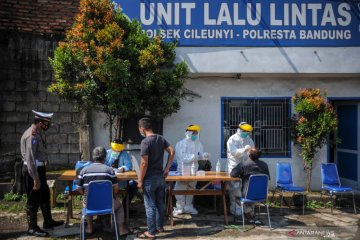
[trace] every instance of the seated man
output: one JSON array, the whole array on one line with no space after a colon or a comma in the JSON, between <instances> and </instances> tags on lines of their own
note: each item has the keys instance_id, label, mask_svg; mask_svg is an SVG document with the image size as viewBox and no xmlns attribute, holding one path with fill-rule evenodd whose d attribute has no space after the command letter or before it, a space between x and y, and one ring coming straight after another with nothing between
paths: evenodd
<instances>
[{"instance_id":1,"label":"seated man","mask_svg":"<svg viewBox=\"0 0 360 240\"><path fill-rule=\"evenodd\" d=\"M111 167L105 165L104 163L106 156L106 150L102 147L96 147L93 151L93 164L87 166L82 169L78 177L79 178L78 187L78 191L82 194L86 194L87 190L86 187L91 181L100 180L110 180L113 184L114 193L116 194L118 191L118 181L114 171ZM131 232L125 224L124 217L124 212L122 204L118 200L114 199L113 204L117 223L120 236L125 236ZM92 216L87 217L87 218L87 225L85 230L88 234L93 232Z\"/></svg>"},{"instance_id":2,"label":"seated man","mask_svg":"<svg viewBox=\"0 0 360 240\"><path fill-rule=\"evenodd\" d=\"M111 149L108 149L106 154L106 158L105 165L115 168L120 172L124 172L131 171L133 170L133 166L131 160L131 156L125 151L124 150L124 145L122 140L120 139L115 139L115 140L111 142ZM129 183L128 193L126 197L125 197L122 202L125 212L127 207L126 202L127 196L129 199L129 204L130 204L133 198L137 193L138 192L137 183L136 181L131 180ZM119 189L125 188L126 186L126 182L124 181L120 181L119 184ZM135 210L131 210L133 211L129 211L131 215L132 214L136 212Z\"/></svg>"},{"instance_id":3,"label":"seated man","mask_svg":"<svg viewBox=\"0 0 360 240\"><path fill-rule=\"evenodd\" d=\"M270 180L268 165L264 162L259 159L261 152L255 148L249 148L249 158L244 162L240 162L230 173L231 177L240 177L242 184L241 191L242 197L246 197L246 191L249 181L250 175L259 174L264 174L268 175ZM261 221L254 221L254 204L244 204L244 213L246 218L252 222L256 224L261 224Z\"/></svg>"}]
</instances>

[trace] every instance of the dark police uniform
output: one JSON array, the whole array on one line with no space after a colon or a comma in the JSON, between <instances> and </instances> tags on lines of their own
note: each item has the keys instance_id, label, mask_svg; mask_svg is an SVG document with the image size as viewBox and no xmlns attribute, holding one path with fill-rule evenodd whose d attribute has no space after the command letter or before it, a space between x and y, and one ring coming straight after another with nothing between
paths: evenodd
<instances>
[{"instance_id":1,"label":"dark police uniform","mask_svg":"<svg viewBox=\"0 0 360 240\"><path fill-rule=\"evenodd\" d=\"M26 207L28 224L29 226L28 234L38 236L47 236L48 234L40 229L37 224L37 213L40 206L44 219L43 228L51 228L63 224L63 221L55 221L52 219L50 205L50 190L47 183L46 172L47 153L46 152L46 143L44 131L41 127L37 127L36 124L32 124L23 134L20 142L21 154L24 162L22 171L24 188L28 198ZM35 114L35 120L46 121L50 124L52 114L41 113L33 111ZM40 188L37 190L33 190L35 178L39 180L41 184Z\"/></svg>"}]
</instances>

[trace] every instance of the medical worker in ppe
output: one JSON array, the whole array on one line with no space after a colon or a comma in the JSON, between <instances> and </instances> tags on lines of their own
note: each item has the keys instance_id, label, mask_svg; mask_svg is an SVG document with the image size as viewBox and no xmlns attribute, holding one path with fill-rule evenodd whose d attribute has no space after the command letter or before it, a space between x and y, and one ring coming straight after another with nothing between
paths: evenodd
<instances>
[{"instance_id":1,"label":"medical worker in ppe","mask_svg":"<svg viewBox=\"0 0 360 240\"><path fill-rule=\"evenodd\" d=\"M202 128L198 125L189 125L186 129L185 134L185 138L180 141L176 144L175 151L175 160L177 163L177 172L182 173L189 172L193 163L194 163L196 171L198 170L198 160L209 160L209 153L203 152L203 146L199 140L199 133ZM191 214L198 214L198 212L193 206L193 195L176 195L176 206L172 214L177 215L186 213ZM175 190L186 190L190 187L191 188L195 188L197 182L181 182L177 181L175 185Z\"/></svg>"},{"instance_id":2,"label":"medical worker in ppe","mask_svg":"<svg viewBox=\"0 0 360 240\"><path fill-rule=\"evenodd\" d=\"M251 125L245 122L240 122L237 132L230 137L227 142L228 171L231 172L233 168L234 168L241 162L245 162L248 158L248 150L255 147L254 143L249 134L253 129ZM241 197L241 185L240 181L230 181L229 184L230 211L231 214L236 215L241 215L241 208L240 204L236 202L235 197Z\"/></svg>"},{"instance_id":3,"label":"medical worker in ppe","mask_svg":"<svg viewBox=\"0 0 360 240\"><path fill-rule=\"evenodd\" d=\"M125 146L123 140L118 138L111 141L111 148L107 150L105 165L109 166L113 168L117 169L117 171L121 173L131 171L133 170L133 166L130 154L124 150ZM136 194L137 194L138 190L136 181L129 181L128 192L127 196L124 198L122 203L125 211L126 211L127 205L126 203L128 197L129 199L129 205ZM119 181L119 189L126 189L127 185L126 181ZM130 214L133 214L137 211L133 210L129 210Z\"/></svg>"}]
</instances>

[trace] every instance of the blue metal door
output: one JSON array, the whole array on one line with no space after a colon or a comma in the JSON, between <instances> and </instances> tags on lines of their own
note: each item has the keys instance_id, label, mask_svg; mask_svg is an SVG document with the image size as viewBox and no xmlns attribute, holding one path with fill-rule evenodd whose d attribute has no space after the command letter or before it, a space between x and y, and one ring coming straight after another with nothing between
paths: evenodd
<instances>
[{"instance_id":1,"label":"blue metal door","mask_svg":"<svg viewBox=\"0 0 360 240\"><path fill-rule=\"evenodd\" d=\"M359 183L359 168L360 170L359 158L359 104L348 103L350 104L339 104L336 106L338 118L338 132L337 136L341 142L337 144L335 155L335 160L337 164L340 177L344 185L345 184L351 185L352 187L359 188L360 184Z\"/></svg>"}]
</instances>

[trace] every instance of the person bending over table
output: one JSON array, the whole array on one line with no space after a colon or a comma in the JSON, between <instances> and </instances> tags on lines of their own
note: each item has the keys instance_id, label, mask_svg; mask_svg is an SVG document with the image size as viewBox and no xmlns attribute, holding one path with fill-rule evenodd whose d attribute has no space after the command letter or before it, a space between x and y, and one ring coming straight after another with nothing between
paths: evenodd
<instances>
[{"instance_id":1,"label":"person bending over table","mask_svg":"<svg viewBox=\"0 0 360 240\"><path fill-rule=\"evenodd\" d=\"M248 159L244 162L240 162L235 168L233 168L230 174L231 177L240 177L242 184L241 191L242 197L246 197L246 191L249 181L250 176L256 174L264 174L268 175L270 180L270 176L268 166L264 161L259 160L261 152L255 148L249 148L249 155ZM263 224L259 221L254 219L255 215L254 214L254 209L255 203L248 203L244 205L244 214L247 219L251 223L255 223L257 226Z\"/></svg>"},{"instance_id":2,"label":"person bending over table","mask_svg":"<svg viewBox=\"0 0 360 240\"><path fill-rule=\"evenodd\" d=\"M112 168L104 164L106 156L106 149L102 147L96 147L93 151L93 164L87 166L82 169L78 177L79 178L78 187L78 191L82 194L87 194L87 188L86 188L91 181L102 180L110 180L113 184L113 189L115 194L119 191L118 184L117 176ZM124 210L121 202L114 198L113 204L116 220L118 227L119 233L121 237L126 237L128 234L132 234L132 231L126 226L124 216ZM93 226L92 222L93 218L92 216L87 216L87 225L85 229L86 233L93 233Z\"/></svg>"}]
</instances>

